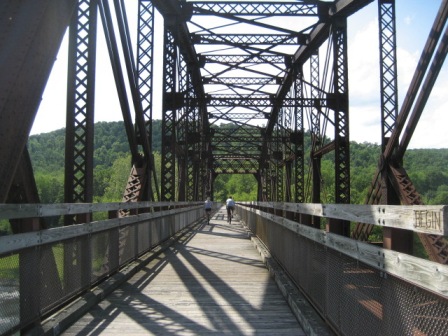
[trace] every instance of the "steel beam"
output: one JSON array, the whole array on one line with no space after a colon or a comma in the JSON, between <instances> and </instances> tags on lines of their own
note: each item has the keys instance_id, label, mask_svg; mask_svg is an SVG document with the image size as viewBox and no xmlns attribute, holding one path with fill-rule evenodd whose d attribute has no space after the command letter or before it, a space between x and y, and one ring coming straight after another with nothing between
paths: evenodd
<instances>
[{"instance_id":1,"label":"steel beam","mask_svg":"<svg viewBox=\"0 0 448 336\"><path fill-rule=\"evenodd\" d=\"M333 81L334 93L336 101L334 112L335 112L335 183L335 203L340 204L350 204L350 162L349 139L349 122L348 99L348 72L347 49L347 22L344 17L334 22L332 30L333 48ZM350 223L345 221L335 221L331 220L329 224L329 231L346 236L350 236Z\"/></svg>"},{"instance_id":2,"label":"steel beam","mask_svg":"<svg viewBox=\"0 0 448 336\"><path fill-rule=\"evenodd\" d=\"M210 95L208 101L208 105L214 107L218 106L221 107L262 107L271 108L275 103L272 96L260 95L252 95L248 96L242 95ZM327 106L327 99L321 99L301 98L297 99L285 98L280 106L287 107L313 107L317 105L323 106ZM271 112L269 120L271 121L273 116Z\"/></svg>"},{"instance_id":3,"label":"steel beam","mask_svg":"<svg viewBox=\"0 0 448 336\"><path fill-rule=\"evenodd\" d=\"M150 158L148 158L147 173L147 189L145 193L148 199L153 201L160 200L160 195L157 178L155 170L152 149L153 96L154 48L154 5L149 1L139 0L138 32L137 55L137 74L138 76L137 83L139 90L143 121L145 126L144 131L136 127L136 134L139 144L145 141L145 137L141 137L140 133L146 133L146 138L148 142L148 150L150 154Z\"/></svg>"},{"instance_id":4,"label":"steel beam","mask_svg":"<svg viewBox=\"0 0 448 336\"><path fill-rule=\"evenodd\" d=\"M47 81L62 40L77 2L73 0L30 0L26 1L8 0L2 0L0 6L1 19L0 23L0 86L0 154L2 158L0 162L0 203L5 202L22 156Z\"/></svg>"},{"instance_id":5,"label":"steel beam","mask_svg":"<svg viewBox=\"0 0 448 336\"><path fill-rule=\"evenodd\" d=\"M210 79L204 78L204 84L218 84L230 86L237 85L278 85L278 81L277 78L269 77L215 77Z\"/></svg>"},{"instance_id":6,"label":"steel beam","mask_svg":"<svg viewBox=\"0 0 448 336\"><path fill-rule=\"evenodd\" d=\"M67 115L65 161L65 183L64 202L69 203L89 203L93 201L93 158L95 83L96 49L97 15L98 9L96 0L78 0L78 5L70 26L69 45L69 70L67 82ZM67 216L67 224L72 224L73 217Z\"/></svg>"},{"instance_id":7,"label":"steel beam","mask_svg":"<svg viewBox=\"0 0 448 336\"><path fill-rule=\"evenodd\" d=\"M251 45L301 45L306 44L307 38L307 34L295 34L293 35L285 34L214 34L192 34L193 44L225 44L245 47Z\"/></svg>"},{"instance_id":8,"label":"steel beam","mask_svg":"<svg viewBox=\"0 0 448 336\"><path fill-rule=\"evenodd\" d=\"M293 137L292 141L294 145L294 154L295 156L293 170L294 168L294 196L293 201L297 203L305 203L305 172L304 157L305 153L304 142L304 111L303 107L294 107L294 116L295 120ZM303 75L301 68L295 81L294 90L295 98L297 99L303 97Z\"/></svg>"},{"instance_id":9,"label":"steel beam","mask_svg":"<svg viewBox=\"0 0 448 336\"><path fill-rule=\"evenodd\" d=\"M176 135L175 131L176 127L176 112L177 107L174 102L177 84L176 83L177 76L176 67L178 57L177 48L174 42L174 36L166 24L164 32L164 68L163 85L164 89L162 119L162 169L161 192L161 201L175 201L175 192L176 188L175 181L175 157Z\"/></svg>"},{"instance_id":10,"label":"steel beam","mask_svg":"<svg viewBox=\"0 0 448 336\"><path fill-rule=\"evenodd\" d=\"M298 2L259 2L237 1L231 1L227 2L219 1L192 1L188 3L192 5L193 14L198 15L208 15L211 13L237 15L251 15L260 16L258 15L269 16L277 15L284 16L317 16L319 13L319 7L317 1L302 1Z\"/></svg>"},{"instance_id":11,"label":"steel beam","mask_svg":"<svg viewBox=\"0 0 448 336\"><path fill-rule=\"evenodd\" d=\"M285 60L285 56L271 55L200 55L200 60L202 60L204 64L209 63L213 63L230 64L228 65L237 64L284 64Z\"/></svg>"}]
</instances>

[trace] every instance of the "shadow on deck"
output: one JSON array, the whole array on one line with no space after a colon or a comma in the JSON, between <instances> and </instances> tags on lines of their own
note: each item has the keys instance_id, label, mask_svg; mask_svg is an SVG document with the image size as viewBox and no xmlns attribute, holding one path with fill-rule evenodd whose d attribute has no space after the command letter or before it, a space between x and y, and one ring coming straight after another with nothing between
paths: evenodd
<instances>
[{"instance_id":1,"label":"shadow on deck","mask_svg":"<svg viewBox=\"0 0 448 336\"><path fill-rule=\"evenodd\" d=\"M208 226L204 221L187 229L169 243L137 261L138 267L133 266L134 271L123 271L91 294L103 297L102 301L97 304L88 304L90 297L85 297L58 316L52 318L52 333L61 333L65 335L96 335L100 334L153 335L219 335L305 335L303 330L250 239L250 234L235 215L232 225L228 225L224 206L214 214ZM112 289L105 290L105 286L112 286Z\"/></svg>"}]
</instances>

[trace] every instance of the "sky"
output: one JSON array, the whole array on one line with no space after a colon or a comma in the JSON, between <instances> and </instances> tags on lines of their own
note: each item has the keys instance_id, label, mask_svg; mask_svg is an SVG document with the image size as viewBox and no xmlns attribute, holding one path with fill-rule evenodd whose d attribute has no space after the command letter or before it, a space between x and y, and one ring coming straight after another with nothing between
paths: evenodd
<instances>
[{"instance_id":1,"label":"sky","mask_svg":"<svg viewBox=\"0 0 448 336\"><path fill-rule=\"evenodd\" d=\"M373 2L348 19L348 51L350 110L349 116L350 124L350 140L358 142L380 143L381 137L379 82L378 38L377 1ZM396 0L398 95L399 109L405 96L430 30L442 0ZM448 85L448 67L445 63L410 143L409 148L448 148L448 132L446 128L448 122L446 92ZM56 60L30 134L45 133L65 127L67 55L67 38L65 38ZM116 121L123 120L116 91L101 27L99 27L98 36L96 93L95 121ZM131 32L136 29L134 17L137 13L137 1L126 0Z\"/></svg>"}]
</instances>

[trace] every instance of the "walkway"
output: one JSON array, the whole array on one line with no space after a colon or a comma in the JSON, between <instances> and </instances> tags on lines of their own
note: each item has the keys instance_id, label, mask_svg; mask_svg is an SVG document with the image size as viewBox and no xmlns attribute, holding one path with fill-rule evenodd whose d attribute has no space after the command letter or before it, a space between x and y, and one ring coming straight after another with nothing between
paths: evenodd
<instances>
[{"instance_id":1,"label":"walkway","mask_svg":"<svg viewBox=\"0 0 448 336\"><path fill-rule=\"evenodd\" d=\"M162 254L157 257L69 328L63 335L209 335L305 335L282 295L261 260L260 256L237 218L229 226L225 218L225 208L221 208L213 217L209 225L198 225Z\"/></svg>"}]
</instances>

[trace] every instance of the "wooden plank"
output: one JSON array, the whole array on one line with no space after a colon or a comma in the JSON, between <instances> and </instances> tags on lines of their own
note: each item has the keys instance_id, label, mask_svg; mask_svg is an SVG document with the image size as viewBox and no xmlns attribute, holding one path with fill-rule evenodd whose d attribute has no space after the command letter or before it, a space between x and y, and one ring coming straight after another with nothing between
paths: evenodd
<instances>
[{"instance_id":1,"label":"wooden plank","mask_svg":"<svg viewBox=\"0 0 448 336\"><path fill-rule=\"evenodd\" d=\"M252 245L248 234L235 217L232 225L228 225L224 219L225 208L222 208L212 219L210 225L204 225L187 235L164 254L155 259L117 290L107 297L62 334L67 335L95 333L111 334L154 335L171 334L194 335L223 334L254 335L306 335L303 331L262 261L260 255Z\"/></svg>"},{"instance_id":2,"label":"wooden plank","mask_svg":"<svg viewBox=\"0 0 448 336\"><path fill-rule=\"evenodd\" d=\"M176 215L183 215L188 216L188 212L194 212L202 206L187 207L150 213L145 213L119 218L110 219L106 220L53 228L34 232L17 234L13 235L0 236L0 255L11 253L17 253L22 249L40 246L46 244L56 243L64 240L115 229L115 228L133 225L146 222L150 225L155 224L156 219ZM32 208L39 209L34 205L28 208L29 213L33 212ZM51 209L61 208L56 206ZM189 222L194 222L195 218Z\"/></svg>"},{"instance_id":3,"label":"wooden plank","mask_svg":"<svg viewBox=\"0 0 448 336\"><path fill-rule=\"evenodd\" d=\"M69 203L47 204L0 204L0 219L13 219L24 218L45 217L80 214L88 213L113 211L133 209L141 209L168 208L169 211L176 211L180 212L184 211L189 207L198 207L202 206L203 202L132 202L128 203L124 202L117 202L115 203Z\"/></svg>"},{"instance_id":4,"label":"wooden plank","mask_svg":"<svg viewBox=\"0 0 448 336\"><path fill-rule=\"evenodd\" d=\"M297 213L362 223L409 230L420 233L440 235L448 235L448 206L444 205L425 206L367 205L337 204L315 204L272 202L254 202L249 203L258 207L265 207L277 210L296 212ZM183 212L187 207L202 206L202 202L135 202L133 203L80 204L0 204L0 219L9 219L43 217L114 211L126 209L141 209L167 207L174 213Z\"/></svg>"},{"instance_id":5,"label":"wooden plank","mask_svg":"<svg viewBox=\"0 0 448 336\"><path fill-rule=\"evenodd\" d=\"M289 211L304 214L322 217L330 218L394 228L404 229L427 234L442 235L448 235L448 206L444 205L416 205L412 206L392 205L365 205L343 204L317 204L295 203L271 202L250 202L249 204L272 209ZM245 205L246 203L240 203Z\"/></svg>"},{"instance_id":6,"label":"wooden plank","mask_svg":"<svg viewBox=\"0 0 448 336\"><path fill-rule=\"evenodd\" d=\"M292 231L309 239L353 258L385 273L395 276L415 285L448 298L448 266L408 255L385 249L366 243L335 234L330 233L284 219L284 218L252 208L240 206L243 210L252 212L263 218Z\"/></svg>"}]
</instances>

